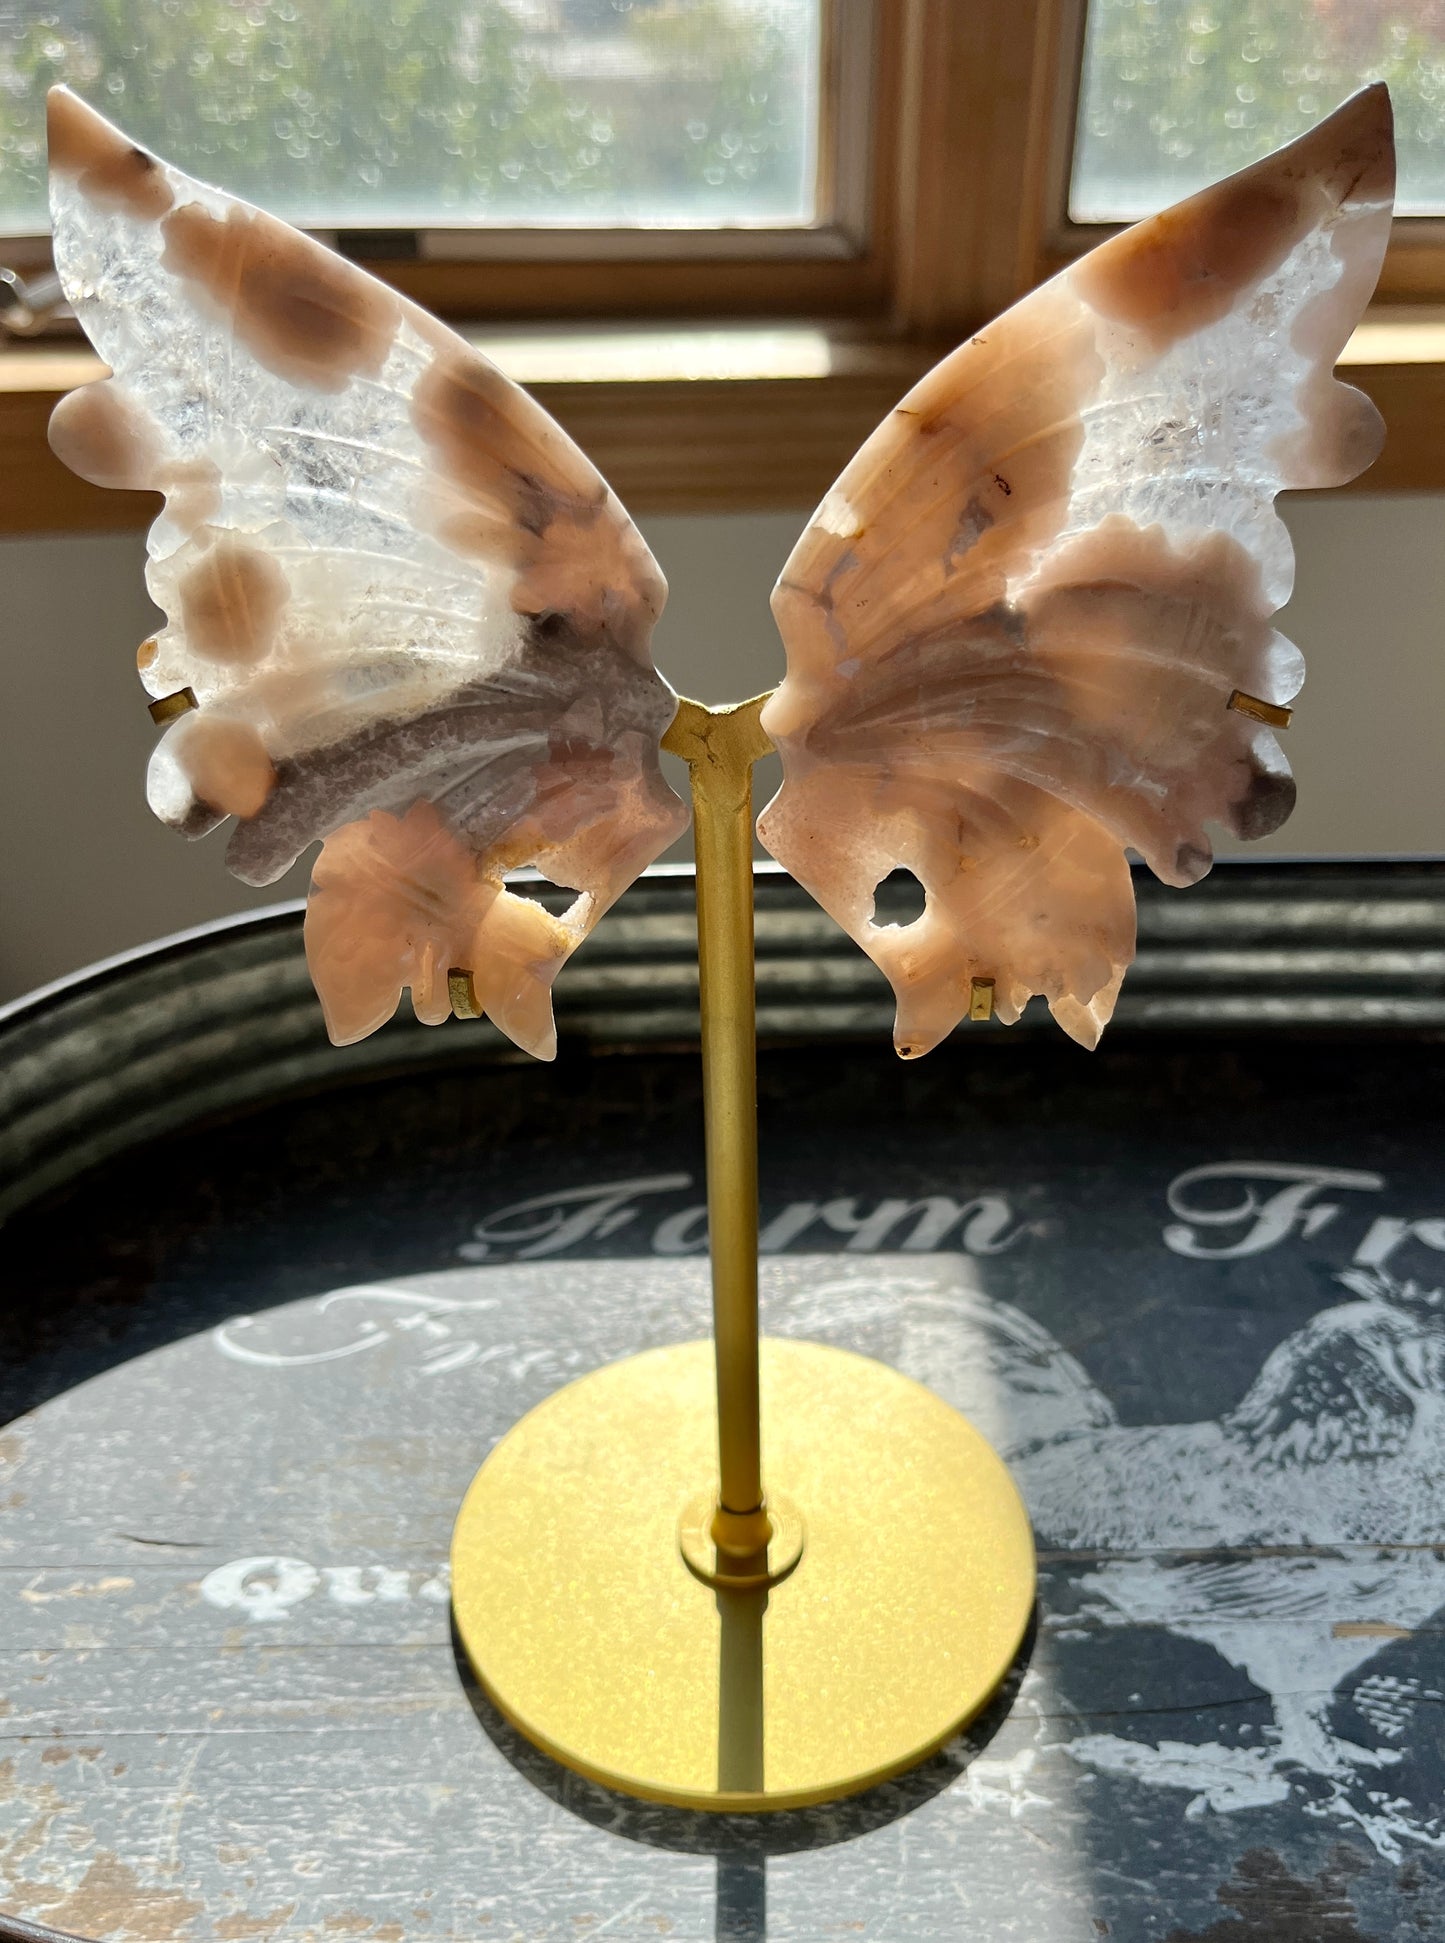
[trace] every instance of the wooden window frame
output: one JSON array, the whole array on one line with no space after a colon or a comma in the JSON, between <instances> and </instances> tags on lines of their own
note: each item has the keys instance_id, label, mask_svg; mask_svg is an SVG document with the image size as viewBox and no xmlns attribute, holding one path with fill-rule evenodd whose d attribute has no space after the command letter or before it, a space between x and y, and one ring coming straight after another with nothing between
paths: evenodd
<instances>
[{"instance_id":1,"label":"wooden window frame","mask_svg":"<svg viewBox=\"0 0 1445 1943\"><path fill-rule=\"evenodd\" d=\"M364 250L350 249L373 272L442 317L468 322L629 318L850 317L882 315L888 305L892 264L897 82L903 16L891 0L822 0L817 195L820 218L812 225L559 231L516 228L421 232L412 254L389 258L383 237Z\"/></svg>"},{"instance_id":2,"label":"wooden window frame","mask_svg":"<svg viewBox=\"0 0 1445 1943\"><path fill-rule=\"evenodd\" d=\"M909 0L900 117L909 145L902 157L896 319L905 334L937 344L959 340L1120 227L1069 223L1066 212L1084 44L1085 0L977 0L956 8L947 0ZM1372 397L1386 419L1387 439L1381 459L1347 489L1374 493L1445 489L1445 221L1408 217L1396 220L1374 303L1341 362L1341 374Z\"/></svg>"},{"instance_id":3,"label":"wooden window frame","mask_svg":"<svg viewBox=\"0 0 1445 1943\"><path fill-rule=\"evenodd\" d=\"M487 258L370 260L367 265L440 314L484 336L503 320L544 333L555 352L535 394L587 451L635 512L810 507L906 387L947 350L1109 231L1064 222L1086 0L835 0L870 17L872 113L866 166L852 192L861 220L824 241L740 256L735 241L662 257L615 240L586 258L538 257L511 245ZM1445 488L1445 307L1445 224L1406 219L1392 240L1375 310L1345 357L1345 374L1377 400L1390 430L1384 455L1358 484L1368 492ZM0 533L117 529L148 524L155 499L88 488L57 464L44 442L44 424L58 395L101 370L83 349L33 345L0 351ZM755 337L791 323L810 328L822 349L807 370L748 368L748 358L690 359L688 346ZM595 349L617 331L657 349L650 368L622 373Z\"/></svg>"},{"instance_id":4,"label":"wooden window frame","mask_svg":"<svg viewBox=\"0 0 1445 1943\"><path fill-rule=\"evenodd\" d=\"M1074 138L1081 92L1088 0L1056 0L1058 60L1052 133L1044 165L1045 202L1039 217L1038 278L1053 273L1125 226L1074 222L1067 215L1073 160ZM1374 301L1377 307L1409 304L1445 305L1445 218L1406 217L1395 220Z\"/></svg>"},{"instance_id":5,"label":"wooden window frame","mask_svg":"<svg viewBox=\"0 0 1445 1943\"><path fill-rule=\"evenodd\" d=\"M313 234L442 317L467 322L697 316L879 315L887 306L892 255L894 120L903 13L889 0L819 0L819 126L816 132L815 221L796 223L680 224L651 227L532 227L516 223L449 229L401 226L312 230ZM28 275L50 267L48 236L0 237L0 261Z\"/></svg>"}]
</instances>

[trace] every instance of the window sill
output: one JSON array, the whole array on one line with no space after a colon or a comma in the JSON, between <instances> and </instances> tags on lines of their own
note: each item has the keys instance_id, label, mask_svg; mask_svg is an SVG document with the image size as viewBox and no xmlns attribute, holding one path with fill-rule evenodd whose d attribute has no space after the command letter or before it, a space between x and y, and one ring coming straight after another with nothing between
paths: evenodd
<instances>
[{"instance_id":1,"label":"window sill","mask_svg":"<svg viewBox=\"0 0 1445 1943\"><path fill-rule=\"evenodd\" d=\"M725 328L645 327L476 330L471 337L537 396L604 473L634 513L806 509L817 502L860 443L944 348L793 324ZM58 396L103 374L99 359L76 343L54 342L0 349L0 535L126 530L148 525L156 504L149 495L103 491L74 478L50 453L44 432ZM1445 489L1445 312L1381 310L1363 324L1341 362L1340 375L1372 395L1387 421L1385 452L1355 489L1383 492Z\"/></svg>"},{"instance_id":2,"label":"window sill","mask_svg":"<svg viewBox=\"0 0 1445 1943\"><path fill-rule=\"evenodd\" d=\"M786 324L743 328L510 329L468 333L556 417L635 513L808 508L814 505L853 452L931 360L926 348ZM151 496L90 487L60 466L45 441L46 420L60 394L102 375L104 368L89 350L71 341L0 349L0 534L122 530L146 526L157 506Z\"/></svg>"}]
</instances>

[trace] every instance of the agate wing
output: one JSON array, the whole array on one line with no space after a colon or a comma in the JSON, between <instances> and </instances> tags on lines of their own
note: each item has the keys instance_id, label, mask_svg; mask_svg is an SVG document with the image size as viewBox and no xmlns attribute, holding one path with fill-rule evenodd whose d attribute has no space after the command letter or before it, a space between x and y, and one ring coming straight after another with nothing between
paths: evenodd
<instances>
[{"instance_id":1,"label":"agate wing","mask_svg":"<svg viewBox=\"0 0 1445 1943\"><path fill-rule=\"evenodd\" d=\"M787 677L762 717L783 758L784 784L758 825L763 842L879 964L896 988L898 1052L911 1057L931 1049L985 992L1006 1023L1037 993L1072 1037L1092 1046L1110 1015L1135 943L1130 848L1170 885L1193 884L1211 865L1210 822L1245 838L1273 832L1291 812L1295 788L1275 735L1236 704L1287 705L1302 684L1303 660L1270 619L1291 593L1293 551L1272 503L1280 489L1342 484L1374 458L1382 435L1375 407L1331 372L1374 287L1392 213L1393 153L1388 93L1367 89L1289 148L1109 241L1028 297L933 369L869 439L824 500L786 565L772 601L787 653ZM904 927L873 923L873 889L898 865L922 881L925 912Z\"/></svg>"},{"instance_id":2,"label":"agate wing","mask_svg":"<svg viewBox=\"0 0 1445 1943\"><path fill-rule=\"evenodd\" d=\"M647 547L604 481L547 415L457 334L317 242L149 156L66 90L49 102L55 256L68 300L113 375L62 400L50 426L55 452L87 480L166 495L149 540L148 586L167 623L141 656L142 682L172 720L150 762L149 801L161 819L194 836L234 816L227 862L248 883L270 883L319 838L306 924L307 956L333 1040L349 1043L384 1023L407 985L422 1021L449 1016L448 971L470 972L476 1001L521 1047L546 1058L555 1050L550 991L558 968L616 896L686 825L686 812L659 775L658 744L676 704L651 662L650 635L667 590ZM504 873L529 864L579 896L561 918L504 889Z\"/></svg>"}]
</instances>

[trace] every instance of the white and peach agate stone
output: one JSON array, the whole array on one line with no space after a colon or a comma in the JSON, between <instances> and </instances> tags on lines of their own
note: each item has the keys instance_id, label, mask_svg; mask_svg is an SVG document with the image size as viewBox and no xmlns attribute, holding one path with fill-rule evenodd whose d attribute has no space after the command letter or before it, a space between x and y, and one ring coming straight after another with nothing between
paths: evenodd
<instances>
[{"instance_id":1,"label":"white and peach agate stone","mask_svg":"<svg viewBox=\"0 0 1445 1943\"><path fill-rule=\"evenodd\" d=\"M1293 550L1272 503L1280 489L1340 485L1372 462L1382 438L1376 409L1331 372L1373 290L1389 231L1394 177L1390 99L1375 86L1279 153L1106 242L981 331L928 374L869 439L813 516L772 596L788 673L761 720L782 754L784 784L758 825L763 843L875 960L895 987L897 1051L911 1057L932 1049L969 1010L973 980L992 980L994 1013L1007 1023L1038 993L1070 1036L1091 1047L1111 1015L1136 936L1129 849L1170 886L1194 884L1211 866L1210 822L1246 839L1276 830L1292 810L1295 788L1274 733L1228 706L1234 692L1285 705L1302 685L1302 656L1270 623L1292 590ZM873 922L875 885L899 865L922 882L924 914L901 927Z\"/></svg>"},{"instance_id":2,"label":"white and peach agate stone","mask_svg":"<svg viewBox=\"0 0 1445 1943\"><path fill-rule=\"evenodd\" d=\"M556 1051L550 990L558 969L620 892L686 827L687 812L661 778L657 746L677 703L651 662L650 639L667 587L644 542L605 483L553 420L473 348L412 303L273 217L193 180L141 150L72 94L50 94L51 195L57 267L69 302L112 376L62 399L50 423L53 450L80 475L103 486L158 490L166 503L149 536L148 587L167 624L140 656L143 685L157 699L189 689L198 705L168 728L149 765L148 800L162 820L195 836L234 816L227 862L247 883L271 883L319 838L305 929L308 961L333 1041L354 1042L389 1019L405 986L425 1023L449 1016L448 970L470 970L480 1005L519 1046L546 1059ZM560 918L504 888L505 873L529 865L579 895Z\"/></svg>"}]
</instances>

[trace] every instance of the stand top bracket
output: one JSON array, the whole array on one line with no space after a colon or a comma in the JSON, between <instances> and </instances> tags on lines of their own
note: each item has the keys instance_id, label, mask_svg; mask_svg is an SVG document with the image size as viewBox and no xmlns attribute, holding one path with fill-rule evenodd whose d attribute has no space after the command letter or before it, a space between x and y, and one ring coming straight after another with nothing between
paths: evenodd
<instances>
[{"instance_id":1,"label":"stand top bracket","mask_svg":"<svg viewBox=\"0 0 1445 1943\"><path fill-rule=\"evenodd\" d=\"M715 773L714 784L734 783L740 791L749 791L751 767L763 756L773 752L774 744L761 726L761 711L772 695L772 690L745 700L715 707L686 698L680 698L676 715L662 739L662 748L686 761L692 767Z\"/></svg>"}]
</instances>

